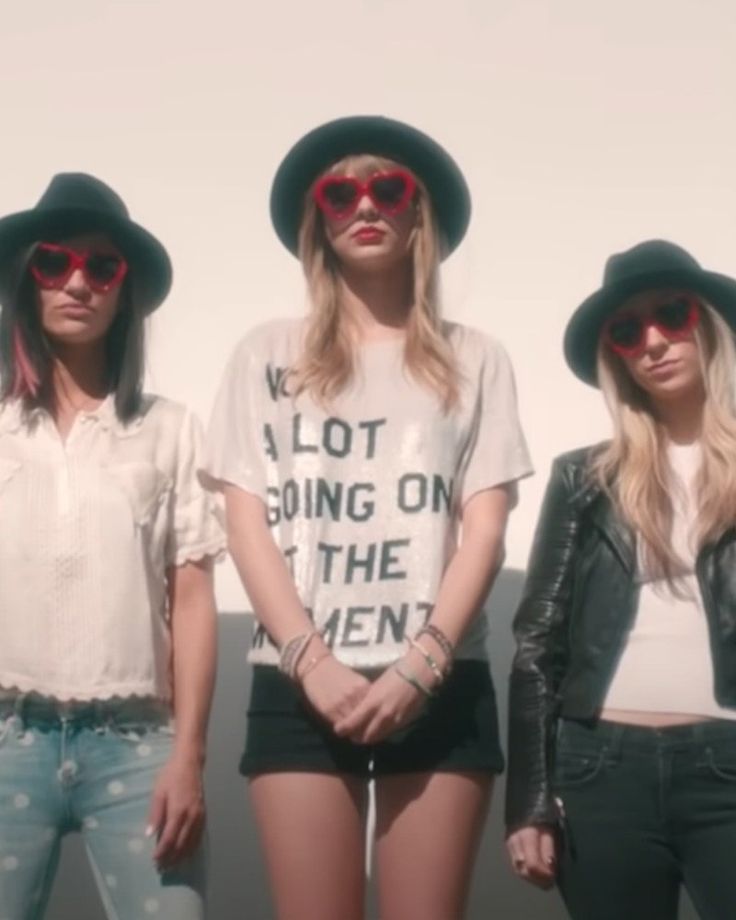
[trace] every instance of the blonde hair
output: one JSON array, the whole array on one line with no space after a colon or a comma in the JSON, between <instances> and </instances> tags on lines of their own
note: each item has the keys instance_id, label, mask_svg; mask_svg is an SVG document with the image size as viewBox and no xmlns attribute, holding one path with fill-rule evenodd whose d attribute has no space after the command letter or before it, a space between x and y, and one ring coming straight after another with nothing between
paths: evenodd
<instances>
[{"instance_id":1,"label":"blonde hair","mask_svg":"<svg viewBox=\"0 0 736 920\"><path fill-rule=\"evenodd\" d=\"M289 378L289 385L294 395L306 390L318 403L327 404L353 381L356 365L354 347L342 305L339 263L326 237L322 216L317 207L310 190L305 201L305 209L299 233L299 255L306 279L310 305L302 353ZM411 239L411 274L412 296L406 331L404 361L409 374L418 382L436 392L445 410L452 408L459 399L459 381L453 352L444 334L440 313L439 274L441 243L429 196L422 182L415 176L417 187L414 204L418 220ZM378 171L397 167L393 161L370 155L346 157L331 168L329 172L368 175Z\"/></svg>"},{"instance_id":2,"label":"blonde hair","mask_svg":"<svg viewBox=\"0 0 736 920\"><path fill-rule=\"evenodd\" d=\"M665 578L674 589L683 570L683 562L672 548L671 535L674 515L672 474L664 448L665 432L655 417L646 394L634 381L621 361L601 341L597 361L598 378L614 423L613 440L594 457L590 472L614 503L621 516L641 538L645 570L654 578ZM700 440L702 460L695 481L697 512L694 535L698 548L719 538L734 522L736 515L736 406L733 377L736 370L736 349L733 332L723 318L711 307L701 302L701 320L695 331L705 394Z\"/></svg>"}]
</instances>

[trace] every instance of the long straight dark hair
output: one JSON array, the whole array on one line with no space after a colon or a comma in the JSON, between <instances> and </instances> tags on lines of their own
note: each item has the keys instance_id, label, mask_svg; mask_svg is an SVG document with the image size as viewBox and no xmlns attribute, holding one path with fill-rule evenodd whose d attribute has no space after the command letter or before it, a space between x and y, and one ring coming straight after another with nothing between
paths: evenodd
<instances>
[{"instance_id":1,"label":"long straight dark hair","mask_svg":"<svg viewBox=\"0 0 736 920\"><path fill-rule=\"evenodd\" d=\"M18 255L12 276L15 280L0 310L0 400L19 398L26 412L38 408L52 409L54 397L52 378L53 347L43 331L36 302L35 283L27 270L34 245ZM117 313L106 335L106 362L109 385L113 392L116 414L121 421L128 422L140 411L143 385L145 338L144 313L135 295L135 281L130 271L120 291Z\"/></svg>"}]
</instances>

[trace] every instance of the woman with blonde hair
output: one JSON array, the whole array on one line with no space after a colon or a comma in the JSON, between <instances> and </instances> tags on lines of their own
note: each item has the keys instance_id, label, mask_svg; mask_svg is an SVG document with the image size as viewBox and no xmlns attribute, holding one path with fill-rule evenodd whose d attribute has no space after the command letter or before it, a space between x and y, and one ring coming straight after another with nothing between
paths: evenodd
<instances>
[{"instance_id":1,"label":"woman with blonde hair","mask_svg":"<svg viewBox=\"0 0 736 920\"><path fill-rule=\"evenodd\" d=\"M736 280L703 269L684 249L655 239L613 257L607 263L603 287L580 306L568 325L564 344L567 362L579 378L602 389L615 425L611 442L563 455L555 461L535 539L523 598L514 624L518 646L511 677L509 771L507 805L508 847L516 873L543 888L557 882L573 920L675 920L683 884L703 920L720 920L733 915L736 893L732 861L736 835L736 404L734 400Z\"/></svg>"},{"instance_id":2,"label":"woman with blonde hair","mask_svg":"<svg viewBox=\"0 0 736 920\"><path fill-rule=\"evenodd\" d=\"M279 919L358 920L364 916L367 783L375 778L380 912L383 920L445 920L462 916L494 774L502 769L493 689L486 660L483 602L502 560L506 518L515 501L515 481L531 471L518 421L512 372L502 346L476 331L440 320L438 296L438 262L459 244L469 221L468 189L456 164L435 141L406 124L383 118L360 116L335 120L308 133L290 151L276 173L270 203L278 238L302 261L312 307L307 319L273 321L246 335L227 368L210 429L209 472L225 491L230 547L258 620L251 655L254 671L242 772L248 777Z\"/></svg>"}]
</instances>

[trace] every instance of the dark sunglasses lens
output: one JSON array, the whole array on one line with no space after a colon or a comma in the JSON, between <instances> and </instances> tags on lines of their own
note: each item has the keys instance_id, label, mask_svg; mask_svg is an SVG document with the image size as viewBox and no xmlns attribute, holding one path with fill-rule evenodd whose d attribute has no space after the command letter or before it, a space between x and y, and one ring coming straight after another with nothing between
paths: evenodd
<instances>
[{"instance_id":1,"label":"dark sunglasses lens","mask_svg":"<svg viewBox=\"0 0 736 920\"><path fill-rule=\"evenodd\" d=\"M111 253L92 253L86 258L85 268L90 280L99 284L108 284L116 278L120 270L122 261L119 255Z\"/></svg>"},{"instance_id":2,"label":"dark sunglasses lens","mask_svg":"<svg viewBox=\"0 0 736 920\"><path fill-rule=\"evenodd\" d=\"M656 322L665 329L673 331L679 331L685 328L689 322L691 310L691 306L689 302L685 300L677 300L666 304L662 304L656 307L654 314Z\"/></svg>"},{"instance_id":3,"label":"dark sunglasses lens","mask_svg":"<svg viewBox=\"0 0 736 920\"><path fill-rule=\"evenodd\" d=\"M338 181L340 180L324 184L322 192L323 197L328 206L335 212L340 213L347 211L353 206L357 198L357 190L354 183L347 181Z\"/></svg>"},{"instance_id":4,"label":"dark sunglasses lens","mask_svg":"<svg viewBox=\"0 0 736 920\"><path fill-rule=\"evenodd\" d=\"M642 322L638 317L632 316L625 316L611 322L608 328L608 335L611 342L614 346L625 349L629 349L638 345L642 335Z\"/></svg>"},{"instance_id":5,"label":"dark sunglasses lens","mask_svg":"<svg viewBox=\"0 0 736 920\"><path fill-rule=\"evenodd\" d=\"M31 261L31 265L38 273L41 277L51 280L61 278L68 272L70 265L70 258L68 254L62 251L40 248L34 253Z\"/></svg>"},{"instance_id":6,"label":"dark sunglasses lens","mask_svg":"<svg viewBox=\"0 0 736 920\"><path fill-rule=\"evenodd\" d=\"M395 207L400 204L405 195L407 187L406 179L398 174L394 176L378 176L372 179L370 185L373 196L376 201L381 204L390 207Z\"/></svg>"}]
</instances>

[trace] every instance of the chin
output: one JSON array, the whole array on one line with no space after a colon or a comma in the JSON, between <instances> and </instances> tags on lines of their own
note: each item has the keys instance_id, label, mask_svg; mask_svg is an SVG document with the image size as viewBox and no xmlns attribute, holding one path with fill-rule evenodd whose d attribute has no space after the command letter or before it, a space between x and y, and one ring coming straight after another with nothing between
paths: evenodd
<instances>
[{"instance_id":1,"label":"chin","mask_svg":"<svg viewBox=\"0 0 736 920\"><path fill-rule=\"evenodd\" d=\"M674 379L653 388L649 387L649 395L654 398L669 401L675 401L692 396L696 392L702 391L702 384L699 378L695 379L684 378L686 379Z\"/></svg>"},{"instance_id":2,"label":"chin","mask_svg":"<svg viewBox=\"0 0 736 920\"><path fill-rule=\"evenodd\" d=\"M405 253L378 247L362 247L358 250L352 250L344 254L341 259L344 265L353 270L376 272L392 269L406 259Z\"/></svg>"}]
</instances>

